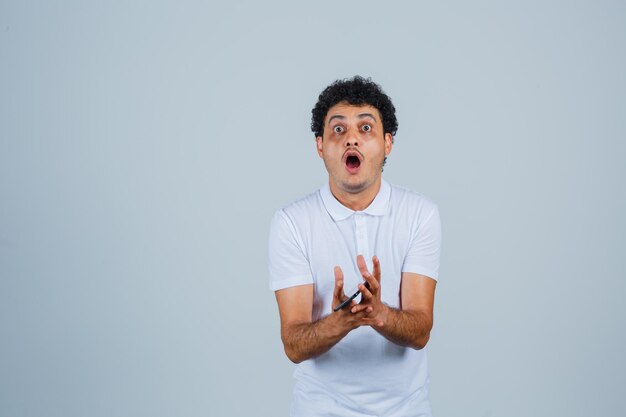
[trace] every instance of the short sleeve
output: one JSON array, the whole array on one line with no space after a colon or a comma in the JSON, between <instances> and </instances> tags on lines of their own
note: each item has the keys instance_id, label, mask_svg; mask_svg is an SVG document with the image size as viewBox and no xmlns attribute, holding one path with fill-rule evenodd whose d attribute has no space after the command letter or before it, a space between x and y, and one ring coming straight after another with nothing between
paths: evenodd
<instances>
[{"instance_id":1,"label":"short sleeve","mask_svg":"<svg viewBox=\"0 0 626 417\"><path fill-rule=\"evenodd\" d=\"M268 249L269 285L271 290L274 291L294 286L314 283L309 262L304 252L302 242L293 223L282 209L275 213L270 228Z\"/></svg>"},{"instance_id":2,"label":"short sleeve","mask_svg":"<svg viewBox=\"0 0 626 417\"><path fill-rule=\"evenodd\" d=\"M441 225L438 207L432 203L432 209L427 211L423 216L418 217L418 220L412 231L412 235L409 248L402 268L402 272L409 272L427 276L433 279L438 280L441 246Z\"/></svg>"}]
</instances>

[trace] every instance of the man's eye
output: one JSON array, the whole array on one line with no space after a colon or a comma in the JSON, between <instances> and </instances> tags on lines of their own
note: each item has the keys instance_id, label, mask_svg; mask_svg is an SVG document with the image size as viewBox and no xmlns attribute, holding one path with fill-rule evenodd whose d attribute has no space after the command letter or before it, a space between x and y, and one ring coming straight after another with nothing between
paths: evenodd
<instances>
[{"instance_id":1,"label":"man's eye","mask_svg":"<svg viewBox=\"0 0 626 417\"><path fill-rule=\"evenodd\" d=\"M372 130L372 127L370 125L366 124L362 126L362 130L365 132L368 132Z\"/></svg>"},{"instance_id":2,"label":"man's eye","mask_svg":"<svg viewBox=\"0 0 626 417\"><path fill-rule=\"evenodd\" d=\"M344 130L342 126L335 126L333 129L335 133L339 133L338 134L343 132Z\"/></svg>"}]
</instances>

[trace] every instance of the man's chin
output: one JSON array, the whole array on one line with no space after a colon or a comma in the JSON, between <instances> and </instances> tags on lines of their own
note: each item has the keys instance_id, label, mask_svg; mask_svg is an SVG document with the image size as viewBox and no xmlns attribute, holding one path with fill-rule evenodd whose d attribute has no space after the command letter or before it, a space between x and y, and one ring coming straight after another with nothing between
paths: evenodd
<instances>
[{"instance_id":1,"label":"man's chin","mask_svg":"<svg viewBox=\"0 0 626 417\"><path fill-rule=\"evenodd\" d=\"M374 183L370 184L369 182L360 180L362 181L346 181L341 184L342 188L347 192L353 194L357 194L364 191L365 190Z\"/></svg>"}]
</instances>

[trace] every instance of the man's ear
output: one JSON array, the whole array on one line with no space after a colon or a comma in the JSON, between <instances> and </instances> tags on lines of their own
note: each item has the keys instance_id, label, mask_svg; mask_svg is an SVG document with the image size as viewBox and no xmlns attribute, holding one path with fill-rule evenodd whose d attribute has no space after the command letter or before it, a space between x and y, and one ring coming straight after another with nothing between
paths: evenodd
<instances>
[{"instance_id":1,"label":"man's ear","mask_svg":"<svg viewBox=\"0 0 626 417\"><path fill-rule=\"evenodd\" d=\"M391 152L393 144L393 137L391 133L385 133L384 137L385 143L385 156L389 156L389 155Z\"/></svg>"},{"instance_id":2,"label":"man's ear","mask_svg":"<svg viewBox=\"0 0 626 417\"><path fill-rule=\"evenodd\" d=\"M323 140L322 136L317 136L316 139L316 146L318 154L321 157L319 158L323 158Z\"/></svg>"}]
</instances>

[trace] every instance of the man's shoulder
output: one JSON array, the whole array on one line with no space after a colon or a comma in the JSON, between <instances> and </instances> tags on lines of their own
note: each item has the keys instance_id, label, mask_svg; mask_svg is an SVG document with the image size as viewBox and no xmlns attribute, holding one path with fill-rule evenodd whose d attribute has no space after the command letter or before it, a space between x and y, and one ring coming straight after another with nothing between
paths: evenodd
<instances>
[{"instance_id":1,"label":"man's shoulder","mask_svg":"<svg viewBox=\"0 0 626 417\"><path fill-rule=\"evenodd\" d=\"M395 206L403 206L409 208L416 208L430 210L436 209L437 207L436 203L429 197L421 193L404 186L389 183L391 190L391 203Z\"/></svg>"},{"instance_id":2,"label":"man's shoulder","mask_svg":"<svg viewBox=\"0 0 626 417\"><path fill-rule=\"evenodd\" d=\"M288 217L298 217L301 215L307 215L320 209L322 204L320 194L320 188L308 194L299 198L279 208L275 213L285 215Z\"/></svg>"}]
</instances>

